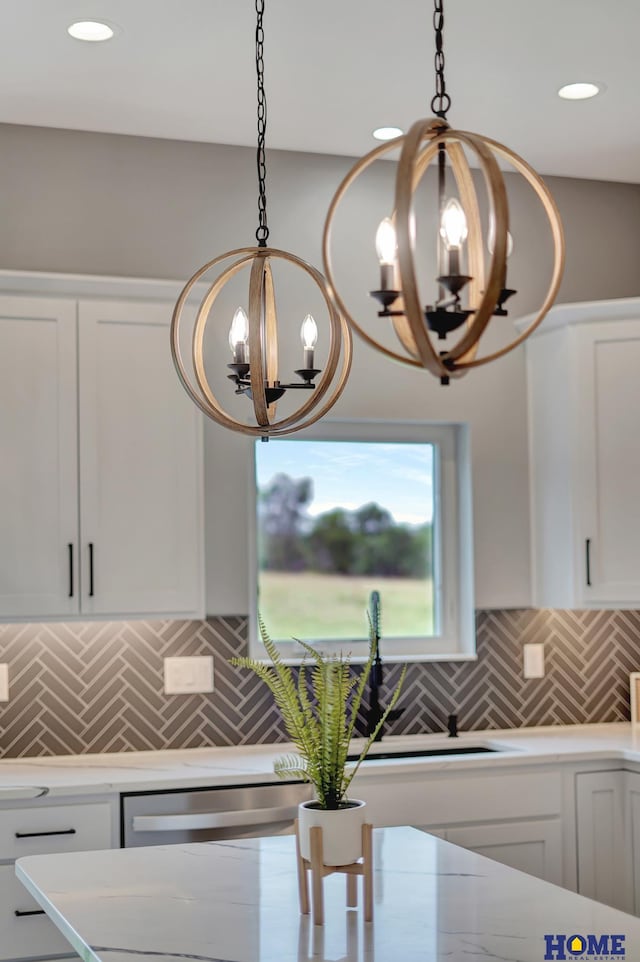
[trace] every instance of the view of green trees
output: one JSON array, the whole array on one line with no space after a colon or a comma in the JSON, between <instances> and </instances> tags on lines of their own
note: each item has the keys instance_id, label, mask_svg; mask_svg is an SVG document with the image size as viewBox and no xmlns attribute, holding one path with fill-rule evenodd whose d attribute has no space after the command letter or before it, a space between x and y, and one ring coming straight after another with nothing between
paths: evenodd
<instances>
[{"instance_id":1,"label":"view of green trees","mask_svg":"<svg viewBox=\"0 0 640 962\"><path fill-rule=\"evenodd\" d=\"M374 575L387 578L432 579L432 524L418 526L396 522L390 512L373 501L352 511L337 507L311 518L307 510L313 498L313 483L311 478L294 479L281 472L259 491L258 512L258 535L259 567L262 572L314 572L354 576Z\"/></svg>"}]
</instances>

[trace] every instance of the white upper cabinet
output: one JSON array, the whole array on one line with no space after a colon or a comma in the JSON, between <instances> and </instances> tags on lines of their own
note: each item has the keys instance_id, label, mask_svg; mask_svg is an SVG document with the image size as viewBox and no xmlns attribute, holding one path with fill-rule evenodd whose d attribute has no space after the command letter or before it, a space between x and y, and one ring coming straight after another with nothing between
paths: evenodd
<instances>
[{"instance_id":1,"label":"white upper cabinet","mask_svg":"<svg viewBox=\"0 0 640 962\"><path fill-rule=\"evenodd\" d=\"M168 335L172 305L150 303L81 301L79 307L79 351L80 521L83 557L81 571L82 611L96 615L198 612L201 606L202 565L198 547L202 528L200 503L200 416L181 386L171 360Z\"/></svg>"},{"instance_id":2,"label":"white upper cabinet","mask_svg":"<svg viewBox=\"0 0 640 962\"><path fill-rule=\"evenodd\" d=\"M0 296L0 613L17 617L64 616L78 611L78 521L76 304L71 300Z\"/></svg>"},{"instance_id":3,"label":"white upper cabinet","mask_svg":"<svg viewBox=\"0 0 640 962\"><path fill-rule=\"evenodd\" d=\"M572 608L637 607L640 602L640 513L638 502L640 462L640 298L560 307L553 308L541 331L527 341L532 511L533 585L534 604L541 607Z\"/></svg>"},{"instance_id":4,"label":"white upper cabinet","mask_svg":"<svg viewBox=\"0 0 640 962\"><path fill-rule=\"evenodd\" d=\"M168 337L172 303L162 302L3 297L0 330L0 395L3 413L0 428L4 465L0 478L2 497L0 504L0 615L3 619L59 617L201 616L203 612L202 491L202 418L182 390L172 365Z\"/></svg>"}]
</instances>

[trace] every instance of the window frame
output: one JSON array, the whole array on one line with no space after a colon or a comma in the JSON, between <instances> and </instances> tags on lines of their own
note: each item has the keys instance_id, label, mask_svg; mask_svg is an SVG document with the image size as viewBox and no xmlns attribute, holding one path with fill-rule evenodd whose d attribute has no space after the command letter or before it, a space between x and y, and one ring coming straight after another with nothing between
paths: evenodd
<instances>
[{"instance_id":1,"label":"window frame","mask_svg":"<svg viewBox=\"0 0 640 962\"><path fill-rule=\"evenodd\" d=\"M439 633L429 637L398 638L382 636L382 654L386 662L463 661L476 659L473 581L473 546L469 428L467 424L417 421L388 421L364 419L326 419L305 430L299 440L407 443L430 443L434 445L434 520L438 513L440 523L434 523L434 600L439 594L441 603L436 606L436 629ZM267 662L258 627L257 486L255 448L257 441L251 446L251 462L249 528L250 599L249 610L249 652L252 657ZM353 663L364 663L368 654L368 640L364 638L365 614L363 610L363 639L304 639L325 653L350 651ZM294 640L278 642L278 650L287 664L299 664L304 658L304 649ZM295 443L297 436L280 439L284 443Z\"/></svg>"}]
</instances>

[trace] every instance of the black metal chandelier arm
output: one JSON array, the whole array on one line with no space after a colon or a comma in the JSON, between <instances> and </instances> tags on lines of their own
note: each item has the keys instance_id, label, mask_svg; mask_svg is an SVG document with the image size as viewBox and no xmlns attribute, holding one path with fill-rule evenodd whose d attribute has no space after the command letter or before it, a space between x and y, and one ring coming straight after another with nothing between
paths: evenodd
<instances>
[{"instance_id":1,"label":"black metal chandelier arm","mask_svg":"<svg viewBox=\"0 0 640 962\"><path fill-rule=\"evenodd\" d=\"M263 20L265 4L265 0L256 0L256 62L257 84L257 150L258 200L258 227L256 231L256 238L260 247L266 247L269 235L267 216L266 177L266 161L265 150L267 119L267 103L264 82L264 33Z\"/></svg>"},{"instance_id":2,"label":"black metal chandelier arm","mask_svg":"<svg viewBox=\"0 0 640 962\"><path fill-rule=\"evenodd\" d=\"M433 25L435 33L435 54L434 58L435 74L435 94L430 103L432 112L444 120L451 105L451 99L446 90L446 85L444 73L445 63L443 44L444 17L443 0L434 0Z\"/></svg>"}]
</instances>

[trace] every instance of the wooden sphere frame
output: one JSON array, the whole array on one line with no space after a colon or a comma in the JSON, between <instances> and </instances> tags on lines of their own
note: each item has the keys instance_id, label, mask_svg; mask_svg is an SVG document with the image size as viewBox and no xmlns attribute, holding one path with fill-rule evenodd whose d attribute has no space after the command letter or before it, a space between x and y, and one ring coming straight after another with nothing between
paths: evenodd
<instances>
[{"instance_id":1,"label":"wooden sphere frame","mask_svg":"<svg viewBox=\"0 0 640 962\"><path fill-rule=\"evenodd\" d=\"M290 434L309 426L322 417L335 403L343 392L351 368L352 344L349 327L332 302L323 275L315 268L291 253L270 247L246 247L227 252L208 262L193 275L183 289L174 309L171 326L171 352L178 375L187 393L203 413L222 426L238 432L256 437L274 437ZM265 379L271 384L278 379L277 321L274 286L271 265L272 260L282 260L304 271L319 288L327 309L329 324L329 344L327 361L314 388L307 391L308 397L292 414L278 420L276 416L276 403L268 404L265 389ZM248 326L249 330L250 386L256 425L244 423L224 409L214 395L205 370L203 345L206 328L217 299L227 282L244 268L249 268ZM229 260L233 262L224 267L205 292L192 327L191 350L195 382L188 376L180 346L180 330L185 321L185 305L195 286L209 270Z\"/></svg>"},{"instance_id":2,"label":"wooden sphere frame","mask_svg":"<svg viewBox=\"0 0 640 962\"><path fill-rule=\"evenodd\" d=\"M391 359L416 367L423 367L438 377L460 377L468 370L501 357L522 343L539 325L555 300L564 270L564 235L558 209L547 187L537 173L520 157L502 144L478 134L451 129L443 119L431 118L415 122L407 134L380 145L359 160L343 179L330 204L323 233L323 259L326 278L337 308L364 341ZM336 212L349 188L369 166L389 152L402 147L397 167L393 216L397 240L397 268L400 296L393 306L392 326L406 353L402 354L389 348L365 331L351 314L335 283L331 252L333 223ZM445 147L468 224L467 246L469 273L472 277L469 287L469 304L474 305L472 315L467 319L455 344L441 353L436 348L427 327L418 289L414 258L412 216L413 197L442 143ZM542 205L552 235L554 259L549 287L537 315L527 328L502 348L484 356L477 356L480 339L489 324L502 289L505 285L509 216L505 184L496 157L507 161L530 185ZM489 205L489 217L495 226L494 249L486 272L484 260L484 240L478 200L470 167L464 149L465 145L476 157L485 183Z\"/></svg>"}]
</instances>

